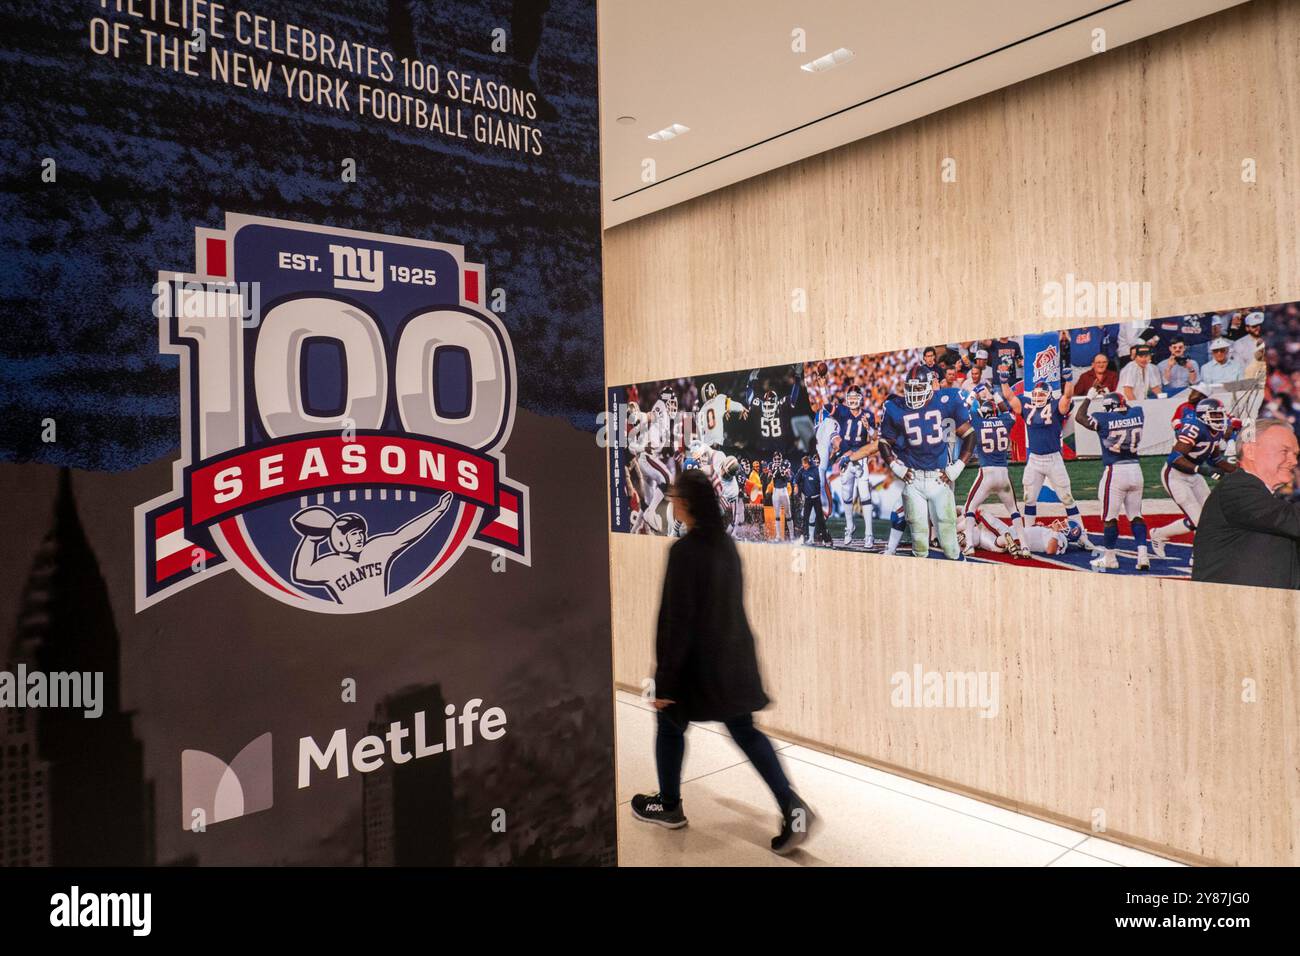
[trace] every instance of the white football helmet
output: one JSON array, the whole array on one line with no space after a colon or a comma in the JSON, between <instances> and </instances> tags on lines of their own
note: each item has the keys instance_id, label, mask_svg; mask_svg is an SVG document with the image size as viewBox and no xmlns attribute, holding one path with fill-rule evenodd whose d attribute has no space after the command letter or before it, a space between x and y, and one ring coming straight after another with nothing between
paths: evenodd
<instances>
[{"instance_id":1,"label":"white football helmet","mask_svg":"<svg viewBox=\"0 0 1300 956\"><path fill-rule=\"evenodd\" d=\"M904 384L904 401L909 408L918 409L924 406L930 399L933 393L933 379L926 375L908 379Z\"/></svg>"},{"instance_id":2,"label":"white football helmet","mask_svg":"<svg viewBox=\"0 0 1300 956\"><path fill-rule=\"evenodd\" d=\"M717 393L716 386L711 382L706 382L703 386L702 391L702 395L705 402L709 401L716 397Z\"/></svg>"},{"instance_id":3,"label":"white football helmet","mask_svg":"<svg viewBox=\"0 0 1300 956\"><path fill-rule=\"evenodd\" d=\"M844 402L847 408L851 411L855 412L861 408L863 403L863 394L861 388L856 384L849 387L845 393Z\"/></svg>"}]
</instances>

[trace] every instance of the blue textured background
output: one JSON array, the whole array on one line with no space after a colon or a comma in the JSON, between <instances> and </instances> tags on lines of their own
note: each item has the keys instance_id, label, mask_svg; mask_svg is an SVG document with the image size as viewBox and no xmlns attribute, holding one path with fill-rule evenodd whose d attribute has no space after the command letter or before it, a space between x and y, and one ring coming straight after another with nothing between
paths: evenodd
<instances>
[{"instance_id":1,"label":"blue textured background","mask_svg":"<svg viewBox=\"0 0 1300 956\"><path fill-rule=\"evenodd\" d=\"M221 226L227 210L466 245L468 259L487 263L488 288L504 287L508 297L503 319L510 331L518 363L520 406L589 428L603 399L599 256L598 158L594 2L554 0L546 17L537 72L542 92L559 114L554 120L521 121L541 128L545 154L536 157L288 100L274 81L269 95L145 66L139 49L119 62L90 52L87 22L102 11L95 2L6 1L0 80L5 100L0 128L0 309L0 459L119 471L170 455L179 442L178 361L159 355L150 291L159 270L193 268L195 226ZM491 30L511 27L511 1L389 3L383 0L330 5L253 0L233 7L392 51L415 45L424 61L516 85L506 56L490 52ZM358 182L340 182L340 162L347 156L357 160ZM41 182L42 158L58 161L57 183ZM57 421L58 442L41 442L41 420ZM227 39L228 49L251 52Z\"/></svg>"}]
</instances>

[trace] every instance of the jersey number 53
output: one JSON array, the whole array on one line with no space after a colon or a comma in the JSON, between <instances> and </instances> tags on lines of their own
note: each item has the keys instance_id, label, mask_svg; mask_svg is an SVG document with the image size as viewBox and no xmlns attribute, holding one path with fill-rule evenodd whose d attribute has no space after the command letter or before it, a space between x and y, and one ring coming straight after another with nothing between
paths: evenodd
<instances>
[{"instance_id":1,"label":"jersey number 53","mask_svg":"<svg viewBox=\"0 0 1300 956\"><path fill-rule=\"evenodd\" d=\"M915 447L925 444L935 444L942 443L944 438L943 434L941 413L934 409L923 412L910 413L902 417L902 421L908 440L909 445Z\"/></svg>"}]
</instances>

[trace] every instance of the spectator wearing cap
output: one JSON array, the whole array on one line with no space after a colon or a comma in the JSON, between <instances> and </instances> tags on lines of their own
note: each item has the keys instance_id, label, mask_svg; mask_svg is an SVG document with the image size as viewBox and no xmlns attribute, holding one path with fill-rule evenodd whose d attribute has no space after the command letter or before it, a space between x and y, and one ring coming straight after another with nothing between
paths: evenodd
<instances>
[{"instance_id":1,"label":"spectator wearing cap","mask_svg":"<svg viewBox=\"0 0 1300 956\"><path fill-rule=\"evenodd\" d=\"M1212 323L1207 315L1196 313L1172 316L1154 320L1150 323L1148 332L1143 336L1153 348L1153 361L1161 366L1172 353L1173 342L1181 340L1185 346L1184 355L1197 363L1198 367L1209 360L1207 345L1212 337Z\"/></svg>"},{"instance_id":2,"label":"spectator wearing cap","mask_svg":"<svg viewBox=\"0 0 1300 956\"><path fill-rule=\"evenodd\" d=\"M988 350L984 348L977 348L973 354L973 366L985 371L980 374L987 374L987 369L989 368L990 354Z\"/></svg>"},{"instance_id":3,"label":"spectator wearing cap","mask_svg":"<svg viewBox=\"0 0 1300 956\"><path fill-rule=\"evenodd\" d=\"M1264 321L1264 314L1260 311L1252 311L1245 317L1244 324L1247 334L1236 340L1232 346L1230 357L1240 363L1244 369L1255 359L1257 350L1262 343L1262 336Z\"/></svg>"},{"instance_id":4,"label":"spectator wearing cap","mask_svg":"<svg viewBox=\"0 0 1300 956\"><path fill-rule=\"evenodd\" d=\"M1199 365L1187 355L1187 344L1182 338L1176 338L1170 341L1170 356L1157 366L1166 391L1172 394L1199 383Z\"/></svg>"},{"instance_id":5,"label":"spectator wearing cap","mask_svg":"<svg viewBox=\"0 0 1300 956\"><path fill-rule=\"evenodd\" d=\"M1110 362L1105 354L1099 352L1094 356L1088 369L1077 376L1075 394L1086 395L1095 390L1105 394L1117 390L1119 377L1118 373L1110 368Z\"/></svg>"},{"instance_id":6,"label":"spectator wearing cap","mask_svg":"<svg viewBox=\"0 0 1300 956\"><path fill-rule=\"evenodd\" d=\"M1239 381L1244 377L1244 365L1231 357L1232 342L1219 336L1210 343L1211 360L1201 369L1201 382L1207 385Z\"/></svg>"},{"instance_id":7,"label":"spectator wearing cap","mask_svg":"<svg viewBox=\"0 0 1300 956\"><path fill-rule=\"evenodd\" d=\"M1211 329L1210 336L1211 341L1218 338L1224 337L1229 323L1228 316L1217 314L1213 314L1210 318Z\"/></svg>"},{"instance_id":8,"label":"spectator wearing cap","mask_svg":"<svg viewBox=\"0 0 1300 956\"><path fill-rule=\"evenodd\" d=\"M1122 372L1132 360L1134 346L1145 344L1145 337L1151 334L1148 322L1139 321L1120 324L1116 342L1119 370Z\"/></svg>"},{"instance_id":9,"label":"spectator wearing cap","mask_svg":"<svg viewBox=\"0 0 1300 956\"><path fill-rule=\"evenodd\" d=\"M1119 390L1129 402L1140 401L1152 396L1161 397L1164 385L1161 374L1151 362L1152 350L1150 346L1145 344L1135 344L1132 348L1133 360L1120 371L1118 378Z\"/></svg>"}]
</instances>

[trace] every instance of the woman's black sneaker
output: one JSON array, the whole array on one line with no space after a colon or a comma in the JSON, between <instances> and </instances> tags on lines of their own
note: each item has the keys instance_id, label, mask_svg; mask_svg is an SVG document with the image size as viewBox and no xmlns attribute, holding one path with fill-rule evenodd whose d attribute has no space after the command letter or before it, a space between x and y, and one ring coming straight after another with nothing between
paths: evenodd
<instances>
[{"instance_id":1,"label":"woman's black sneaker","mask_svg":"<svg viewBox=\"0 0 1300 956\"><path fill-rule=\"evenodd\" d=\"M781 833L771 839L771 850L779 855L788 855L807 839L817 819L810 808L796 795L792 795L791 803L783 815Z\"/></svg>"},{"instance_id":2,"label":"woman's black sneaker","mask_svg":"<svg viewBox=\"0 0 1300 956\"><path fill-rule=\"evenodd\" d=\"M672 809L668 809L660 794L636 794L631 801L632 813L637 819L672 829L684 827L688 822L682 810L680 801Z\"/></svg>"}]
</instances>

